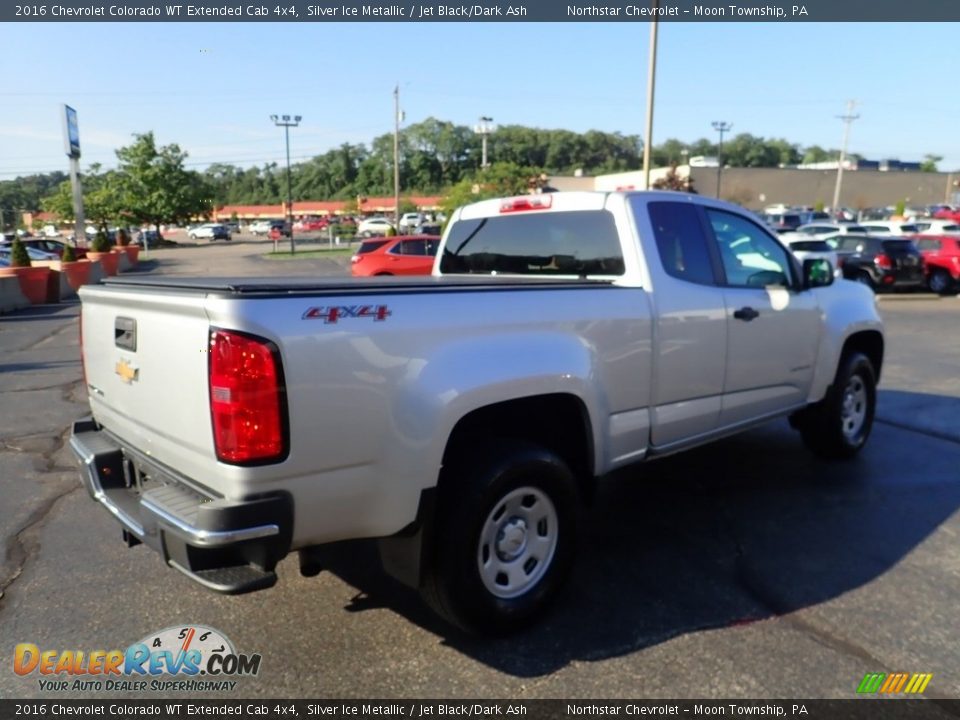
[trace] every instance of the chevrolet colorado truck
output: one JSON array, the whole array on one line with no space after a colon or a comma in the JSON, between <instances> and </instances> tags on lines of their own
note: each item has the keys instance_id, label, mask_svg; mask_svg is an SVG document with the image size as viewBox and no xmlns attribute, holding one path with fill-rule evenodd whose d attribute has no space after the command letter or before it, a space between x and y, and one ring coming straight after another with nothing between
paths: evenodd
<instances>
[{"instance_id":1,"label":"chevrolet colorado truck","mask_svg":"<svg viewBox=\"0 0 960 720\"><path fill-rule=\"evenodd\" d=\"M451 216L430 278L306 279L120 277L80 290L82 354L92 417L75 424L71 441L87 491L120 523L125 541L154 548L166 564L215 592L242 593L272 586L278 561L297 550L303 574L318 573L315 548L345 539L376 539L386 571L421 590L428 603L456 625L479 632L507 632L534 619L557 593L574 560L579 512L599 478L622 466L674 453L786 416L814 453L844 459L860 451L870 434L884 349L883 327L870 290L835 277L827 260L797 261L766 226L738 206L680 192L576 192L524 196L469 204Z\"/></svg>"}]
</instances>

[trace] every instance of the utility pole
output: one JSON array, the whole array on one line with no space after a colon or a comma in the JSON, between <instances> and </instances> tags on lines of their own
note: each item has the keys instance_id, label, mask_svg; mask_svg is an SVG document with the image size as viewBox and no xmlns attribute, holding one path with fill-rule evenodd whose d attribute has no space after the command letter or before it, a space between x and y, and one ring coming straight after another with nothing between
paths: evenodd
<instances>
[{"instance_id":1,"label":"utility pole","mask_svg":"<svg viewBox=\"0 0 960 720\"><path fill-rule=\"evenodd\" d=\"M394 155L394 185L395 207L394 227L399 235L400 207L400 195L399 152L399 128L401 120L401 112L399 104L399 82L394 89L395 111Z\"/></svg>"},{"instance_id":2,"label":"utility pole","mask_svg":"<svg viewBox=\"0 0 960 720\"><path fill-rule=\"evenodd\" d=\"M489 165L488 160L488 148L487 139L494 129L492 117L482 116L479 119L479 124L474 127L474 132L481 136L482 150L481 169L485 168Z\"/></svg>"},{"instance_id":3,"label":"utility pole","mask_svg":"<svg viewBox=\"0 0 960 720\"><path fill-rule=\"evenodd\" d=\"M831 209L835 218L839 205L843 173L846 157L851 121L858 119L860 115L854 115L853 110L856 104L856 100L849 100L847 104L847 114L837 117L843 121L845 125L842 144L839 161L833 201Z\"/></svg>"},{"instance_id":4,"label":"utility pole","mask_svg":"<svg viewBox=\"0 0 960 720\"><path fill-rule=\"evenodd\" d=\"M720 199L721 179L723 164L722 148L723 146L723 138L724 134L732 129L733 125L724 121L714 121L712 124L713 129L719 133L718 159L716 190L716 198Z\"/></svg>"},{"instance_id":5,"label":"utility pole","mask_svg":"<svg viewBox=\"0 0 960 720\"><path fill-rule=\"evenodd\" d=\"M295 254L295 247L293 227L292 192L290 153L289 131L290 127L297 127L302 119L302 116L295 116L285 115L279 116L275 115L271 115L271 120L279 127L283 127L285 131L286 157L287 195L287 222L290 234L290 250L291 254Z\"/></svg>"},{"instance_id":6,"label":"utility pole","mask_svg":"<svg viewBox=\"0 0 960 720\"><path fill-rule=\"evenodd\" d=\"M653 0L652 4L653 12L651 23L648 71L647 103L646 124L643 159L644 185L644 190L650 190L651 155L653 126L654 98L658 28L657 11L659 7L659 0Z\"/></svg>"}]
</instances>

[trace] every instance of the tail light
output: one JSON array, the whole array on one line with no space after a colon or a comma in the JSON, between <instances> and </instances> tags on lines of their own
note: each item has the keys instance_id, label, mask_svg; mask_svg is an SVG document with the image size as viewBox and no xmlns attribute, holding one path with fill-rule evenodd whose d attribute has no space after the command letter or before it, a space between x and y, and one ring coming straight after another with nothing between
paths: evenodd
<instances>
[{"instance_id":1,"label":"tail light","mask_svg":"<svg viewBox=\"0 0 960 720\"><path fill-rule=\"evenodd\" d=\"M881 268L887 269L891 269L893 266L892 262L889 256L885 254L879 254L874 261L877 266Z\"/></svg>"},{"instance_id":2,"label":"tail light","mask_svg":"<svg viewBox=\"0 0 960 720\"><path fill-rule=\"evenodd\" d=\"M549 209L552 205L552 195L548 194L540 195L521 196L502 200L500 207L500 213L506 213L532 210Z\"/></svg>"},{"instance_id":3,"label":"tail light","mask_svg":"<svg viewBox=\"0 0 960 720\"><path fill-rule=\"evenodd\" d=\"M210 335L209 386L213 432L217 457L220 461L233 464L267 463L282 460L287 453L286 413L282 372L278 350L274 344L262 338L225 330L212 330Z\"/></svg>"}]
</instances>

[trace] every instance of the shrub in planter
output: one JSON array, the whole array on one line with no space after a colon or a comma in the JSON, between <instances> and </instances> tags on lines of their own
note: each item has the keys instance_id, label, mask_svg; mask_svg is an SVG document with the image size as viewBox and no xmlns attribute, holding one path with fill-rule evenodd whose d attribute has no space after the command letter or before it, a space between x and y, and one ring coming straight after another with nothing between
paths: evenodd
<instances>
[{"instance_id":1,"label":"shrub in planter","mask_svg":"<svg viewBox=\"0 0 960 720\"><path fill-rule=\"evenodd\" d=\"M63 253L61 257L61 262L63 263L76 262L76 255L72 246L70 245L65 245Z\"/></svg>"},{"instance_id":2,"label":"shrub in planter","mask_svg":"<svg viewBox=\"0 0 960 720\"><path fill-rule=\"evenodd\" d=\"M17 236L12 243L11 252L11 258L10 267L17 268L23 268L30 267L32 263L26 248Z\"/></svg>"},{"instance_id":3,"label":"shrub in planter","mask_svg":"<svg viewBox=\"0 0 960 720\"><path fill-rule=\"evenodd\" d=\"M26 298L33 304L41 304L47 301L47 288L50 269L46 267L33 267L27 250L18 237L13 242L11 249L11 259L9 268L0 268L0 276L14 276L18 278L21 291Z\"/></svg>"},{"instance_id":4,"label":"shrub in planter","mask_svg":"<svg viewBox=\"0 0 960 720\"><path fill-rule=\"evenodd\" d=\"M90 249L94 252L99 253L106 253L111 251L111 247L110 242L106 234L99 230L91 243Z\"/></svg>"},{"instance_id":5,"label":"shrub in planter","mask_svg":"<svg viewBox=\"0 0 960 720\"><path fill-rule=\"evenodd\" d=\"M88 254L88 258L95 261L99 260L105 274L109 276L116 276L119 266L119 255L112 252L110 242L106 235L102 231L97 233L92 242Z\"/></svg>"}]
</instances>

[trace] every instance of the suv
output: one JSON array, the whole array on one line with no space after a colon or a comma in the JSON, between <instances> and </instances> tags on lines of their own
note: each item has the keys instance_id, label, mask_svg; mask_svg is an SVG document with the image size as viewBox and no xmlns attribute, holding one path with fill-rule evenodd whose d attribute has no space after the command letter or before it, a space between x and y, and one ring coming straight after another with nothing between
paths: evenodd
<instances>
[{"instance_id":1,"label":"suv","mask_svg":"<svg viewBox=\"0 0 960 720\"><path fill-rule=\"evenodd\" d=\"M913 238L925 261L927 270L927 284L930 291L939 294L948 294L960 288L960 238L953 236L929 236L921 235Z\"/></svg>"},{"instance_id":2,"label":"suv","mask_svg":"<svg viewBox=\"0 0 960 720\"><path fill-rule=\"evenodd\" d=\"M357 252L351 259L351 275L356 276L421 275L431 275L435 256L441 239L436 236L402 236L377 240L370 240L363 242Z\"/></svg>"},{"instance_id":3,"label":"suv","mask_svg":"<svg viewBox=\"0 0 960 720\"><path fill-rule=\"evenodd\" d=\"M285 221L271 221L268 234L270 239L277 240L283 237L292 237L292 232L290 224Z\"/></svg>"},{"instance_id":4,"label":"suv","mask_svg":"<svg viewBox=\"0 0 960 720\"><path fill-rule=\"evenodd\" d=\"M902 289L922 287L926 282L924 260L913 241L908 239L849 234L822 238L837 250L838 262L842 269L844 278L862 283L877 291L883 289Z\"/></svg>"},{"instance_id":5,"label":"suv","mask_svg":"<svg viewBox=\"0 0 960 720\"><path fill-rule=\"evenodd\" d=\"M188 234L191 239L208 239L213 242L218 239L231 240L231 235L229 229L225 226L221 224L211 224L202 225L196 228L189 230Z\"/></svg>"},{"instance_id":6,"label":"suv","mask_svg":"<svg viewBox=\"0 0 960 720\"><path fill-rule=\"evenodd\" d=\"M381 217L367 218L358 224L357 231L357 235L362 238L367 238L376 235L386 235L389 229L393 229L392 223L385 218Z\"/></svg>"}]
</instances>

